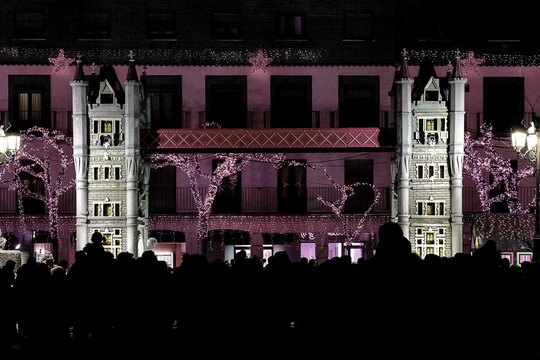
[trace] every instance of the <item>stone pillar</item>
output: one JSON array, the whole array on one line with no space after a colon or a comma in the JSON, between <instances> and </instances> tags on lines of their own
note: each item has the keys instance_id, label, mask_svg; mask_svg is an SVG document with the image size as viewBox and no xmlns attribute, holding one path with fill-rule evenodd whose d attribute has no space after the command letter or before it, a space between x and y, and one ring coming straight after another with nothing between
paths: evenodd
<instances>
[{"instance_id":1,"label":"stone pillar","mask_svg":"<svg viewBox=\"0 0 540 360\"><path fill-rule=\"evenodd\" d=\"M465 84L467 80L462 76L459 56L457 56L453 74L449 82L449 156L451 183L451 223L452 235L451 240L452 256L463 251L463 241L462 234L463 230L462 195L462 174L464 151L465 108Z\"/></svg>"},{"instance_id":2,"label":"stone pillar","mask_svg":"<svg viewBox=\"0 0 540 360\"><path fill-rule=\"evenodd\" d=\"M85 79L80 60L77 60L77 70L75 78L70 84L72 88L73 136L73 152L76 181L76 220L77 250L82 250L89 239L88 238L88 134L87 89L88 83Z\"/></svg>"},{"instance_id":3,"label":"stone pillar","mask_svg":"<svg viewBox=\"0 0 540 360\"><path fill-rule=\"evenodd\" d=\"M409 78L403 78L395 80L396 97L395 110L397 135L396 168L397 194L397 211L396 213L397 221L402 228L404 235L408 238L410 237L409 232L410 216L409 212L410 206L409 201L410 179L410 169L412 149L412 88L413 80Z\"/></svg>"},{"instance_id":4,"label":"stone pillar","mask_svg":"<svg viewBox=\"0 0 540 360\"><path fill-rule=\"evenodd\" d=\"M126 176L126 221L127 225L126 234L126 251L133 254L134 257L138 257L138 227L139 205L138 183L140 160L140 105L141 85L136 76L135 67L131 58L127 78L124 84L125 90L125 154Z\"/></svg>"}]
</instances>

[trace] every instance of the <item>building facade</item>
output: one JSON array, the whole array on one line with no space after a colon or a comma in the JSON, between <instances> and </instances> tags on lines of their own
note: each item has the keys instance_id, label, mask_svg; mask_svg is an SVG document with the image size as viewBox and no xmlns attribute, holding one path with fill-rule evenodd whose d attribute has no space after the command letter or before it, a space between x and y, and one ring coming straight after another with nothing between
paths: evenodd
<instances>
[{"instance_id":1,"label":"building facade","mask_svg":"<svg viewBox=\"0 0 540 360\"><path fill-rule=\"evenodd\" d=\"M481 123L490 123L501 140L523 119L533 119L537 109L540 79L533 43L519 34L513 39L471 26L469 37L432 15L429 2L410 3L397 1L319 3L239 1L224 8L222 2L154 1L76 2L67 12L60 1L4 1L1 14L0 57L0 111L2 123L22 131L36 125L61 131L73 137L75 166L70 175L77 184L58 200L58 239L47 238L47 206L24 198L26 226L21 228L18 192L0 184L0 227L32 254L48 248L60 259L74 260L75 253L96 229L106 234L112 251L142 252L150 246L173 266L186 251L230 260L238 249L263 258L283 249L295 260L304 257L320 261L347 253L355 260L372 256L378 226L391 219L400 223L419 254L435 253L450 256L458 252L469 252L495 216L483 213L476 188L466 173L459 175L463 131L479 136ZM214 200L209 224L211 243L197 241L199 214L190 179L180 167L151 168L143 160L150 154L200 155L200 168L210 175L219 164L216 153L280 153L298 165L280 169L258 162L249 163L236 178L227 180ZM321 168L338 184L371 183L381 192L367 217L364 213L376 198L372 191L359 187L357 196L348 200L343 212L351 224L364 226L353 243L344 245L343 223L319 198L335 203L342 196ZM513 214L499 214L502 235L489 234L502 241L515 261L528 250L517 245ZM519 184L519 200L526 205L533 197L534 179L526 178ZM395 62L400 62L403 46L409 49L407 77L396 78ZM462 65L462 77L448 77L447 61ZM514 150L501 142L500 153L515 161ZM204 196L210 180L202 179L197 185ZM519 216L520 228L527 228L527 214ZM424 78L425 60L431 61L430 75ZM458 46L463 51L457 63L455 57ZM393 166L406 158L407 165ZM427 142L434 135L435 145ZM517 169L526 164L515 162Z\"/></svg>"}]
</instances>

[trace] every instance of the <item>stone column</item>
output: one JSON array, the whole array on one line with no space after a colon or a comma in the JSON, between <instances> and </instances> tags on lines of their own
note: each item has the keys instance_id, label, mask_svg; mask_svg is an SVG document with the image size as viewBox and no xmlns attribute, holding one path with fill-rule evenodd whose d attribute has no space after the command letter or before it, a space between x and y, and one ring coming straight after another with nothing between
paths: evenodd
<instances>
[{"instance_id":1,"label":"stone column","mask_svg":"<svg viewBox=\"0 0 540 360\"><path fill-rule=\"evenodd\" d=\"M124 84L125 90L125 154L126 176L126 222L127 226L126 233L126 251L133 254L134 258L138 256L138 227L139 205L138 183L140 160L140 118L140 105L141 85L136 76L135 67L131 58L127 78Z\"/></svg>"},{"instance_id":2,"label":"stone column","mask_svg":"<svg viewBox=\"0 0 540 360\"><path fill-rule=\"evenodd\" d=\"M462 227L463 225L462 200L462 174L464 151L465 108L465 84L467 80L462 77L459 57L457 57L453 75L449 83L449 159L451 182L451 225L452 233L451 240L452 256L463 251Z\"/></svg>"},{"instance_id":3,"label":"stone column","mask_svg":"<svg viewBox=\"0 0 540 360\"><path fill-rule=\"evenodd\" d=\"M410 237L409 233L410 215L409 210L410 206L409 201L410 179L410 168L412 149L412 88L413 80L408 78L402 78L395 81L396 95L396 108L395 119L397 131L396 172L397 179L397 221L402 228L404 235L408 238Z\"/></svg>"},{"instance_id":4,"label":"stone column","mask_svg":"<svg viewBox=\"0 0 540 360\"><path fill-rule=\"evenodd\" d=\"M72 88L73 134L73 152L76 182L76 218L77 250L82 250L89 239L88 238L88 128L89 130L87 107L87 89L88 83L84 78L82 71L82 66L79 59L75 78L70 84Z\"/></svg>"}]
</instances>

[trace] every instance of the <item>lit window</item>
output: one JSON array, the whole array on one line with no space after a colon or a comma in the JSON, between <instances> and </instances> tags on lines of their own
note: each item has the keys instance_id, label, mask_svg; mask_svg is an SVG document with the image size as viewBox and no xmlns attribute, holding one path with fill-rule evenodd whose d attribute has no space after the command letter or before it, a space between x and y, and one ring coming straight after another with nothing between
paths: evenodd
<instances>
[{"instance_id":1,"label":"lit window","mask_svg":"<svg viewBox=\"0 0 540 360\"><path fill-rule=\"evenodd\" d=\"M112 205L110 204L103 204L103 216L112 216Z\"/></svg>"},{"instance_id":2,"label":"lit window","mask_svg":"<svg viewBox=\"0 0 540 360\"><path fill-rule=\"evenodd\" d=\"M434 245L435 243L434 238L434 234L432 233L427 233L426 236L426 244L430 245Z\"/></svg>"},{"instance_id":3,"label":"lit window","mask_svg":"<svg viewBox=\"0 0 540 360\"><path fill-rule=\"evenodd\" d=\"M113 129L112 125L112 121L102 121L101 124L101 132L104 133L112 133Z\"/></svg>"},{"instance_id":4,"label":"lit window","mask_svg":"<svg viewBox=\"0 0 540 360\"><path fill-rule=\"evenodd\" d=\"M427 119L426 122L426 131L436 131L437 129L436 123L436 119Z\"/></svg>"}]
</instances>

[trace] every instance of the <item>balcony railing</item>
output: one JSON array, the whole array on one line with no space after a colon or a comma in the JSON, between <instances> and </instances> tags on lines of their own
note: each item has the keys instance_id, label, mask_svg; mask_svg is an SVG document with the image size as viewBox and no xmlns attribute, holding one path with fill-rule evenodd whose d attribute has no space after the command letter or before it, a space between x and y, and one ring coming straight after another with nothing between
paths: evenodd
<instances>
[{"instance_id":1,"label":"balcony railing","mask_svg":"<svg viewBox=\"0 0 540 360\"><path fill-rule=\"evenodd\" d=\"M278 213L278 191L276 187L242 187L241 197L242 213ZM330 209L317 199L318 195L328 201L333 202L339 199L340 193L332 187L307 187L307 213L331 213ZM191 189L186 187L179 187L176 191L176 209L178 213L192 213L196 212L196 204L191 193ZM380 188L381 196L378 202L374 207L373 212L389 212L390 208L390 190L388 187ZM202 194L206 194L207 188L199 188ZM369 201L369 193L364 194L364 200ZM150 203L154 201L158 202L159 198L153 199L150 195Z\"/></svg>"},{"instance_id":2,"label":"balcony railing","mask_svg":"<svg viewBox=\"0 0 540 360\"><path fill-rule=\"evenodd\" d=\"M278 195L276 187L243 187L241 195L242 213L278 213ZM152 213L166 212L191 213L196 212L196 206L190 188L181 187L176 189L176 204L172 207L168 205L167 209L161 209L163 203L169 203L157 194L151 194L150 198ZM317 199L318 194L329 202L337 201L339 194L333 187L308 187L307 192L307 213L330 213L329 209ZM17 198L15 190L10 190L5 185L0 188L0 214L17 214ZM477 213L482 211L479 195L475 187L463 187L463 213ZM71 188L59 198L59 213L65 215L75 214L76 204L75 189ZM380 187L381 197L372 212L379 213L389 212L391 199L390 188ZM535 193L535 187L519 187L518 192L518 198L523 208L527 209L528 204L533 200ZM201 188L202 193L205 194L207 188Z\"/></svg>"},{"instance_id":3,"label":"balcony railing","mask_svg":"<svg viewBox=\"0 0 540 360\"><path fill-rule=\"evenodd\" d=\"M19 121L21 113L13 114L6 110L0 110L0 124L7 128L9 123L14 128L18 128L20 131L22 126L28 127L37 126L42 126L48 128L50 128L64 132L66 135L71 136L73 131L72 110L54 110L47 114L42 112L34 112L30 114L27 113L21 114L27 117L28 121Z\"/></svg>"},{"instance_id":4,"label":"balcony railing","mask_svg":"<svg viewBox=\"0 0 540 360\"><path fill-rule=\"evenodd\" d=\"M141 146L147 150L186 150L209 151L220 149L305 149L312 148L316 149L327 148L341 149L362 148L380 148L379 139L380 128L337 128L333 129L299 128L283 128L281 129L170 129L148 130L141 131Z\"/></svg>"}]
</instances>

